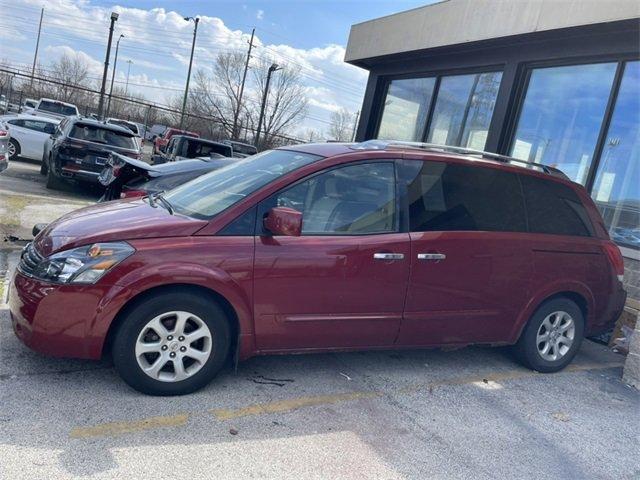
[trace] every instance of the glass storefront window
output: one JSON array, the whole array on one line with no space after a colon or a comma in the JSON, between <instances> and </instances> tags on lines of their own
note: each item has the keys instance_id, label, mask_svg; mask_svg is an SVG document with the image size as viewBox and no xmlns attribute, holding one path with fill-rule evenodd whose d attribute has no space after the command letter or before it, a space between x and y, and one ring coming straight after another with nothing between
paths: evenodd
<instances>
[{"instance_id":1,"label":"glass storefront window","mask_svg":"<svg viewBox=\"0 0 640 480\"><path fill-rule=\"evenodd\" d=\"M449 76L441 79L428 138L428 142L432 143L466 147L480 150L484 149L502 75L501 71L477 74Z\"/></svg>"},{"instance_id":2,"label":"glass storefront window","mask_svg":"<svg viewBox=\"0 0 640 480\"><path fill-rule=\"evenodd\" d=\"M574 181L584 184L587 177L615 75L617 63L594 64L541 68L532 70L526 95L522 108L510 154L515 157L560 168L568 176Z\"/></svg>"},{"instance_id":3,"label":"glass storefront window","mask_svg":"<svg viewBox=\"0 0 640 480\"><path fill-rule=\"evenodd\" d=\"M600 210L613 240L623 246L640 249L640 61L626 63L612 118L605 141L592 192L592 196Z\"/></svg>"},{"instance_id":4,"label":"glass storefront window","mask_svg":"<svg viewBox=\"0 0 640 480\"><path fill-rule=\"evenodd\" d=\"M389 85L385 100L377 138L381 139L411 141L422 141L436 78L415 78L413 79L405 79L393 80Z\"/></svg>"}]
</instances>

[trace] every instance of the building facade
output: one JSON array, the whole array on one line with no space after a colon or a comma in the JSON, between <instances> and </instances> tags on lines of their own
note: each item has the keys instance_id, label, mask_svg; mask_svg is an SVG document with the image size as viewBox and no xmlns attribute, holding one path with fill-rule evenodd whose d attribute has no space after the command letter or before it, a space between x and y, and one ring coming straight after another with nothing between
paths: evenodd
<instances>
[{"instance_id":1,"label":"building facade","mask_svg":"<svg viewBox=\"0 0 640 480\"><path fill-rule=\"evenodd\" d=\"M573 180L585 186L600 209L612 237L620 246L625 258L625 281L630 298L640 301L640 3L634 0L532 0L524 1L482 0L447 0L438 3L352 26L345 60L370 72L355 139L391 139L453 145L495 152L558 167Z\"/></svg>"}]
</instances>

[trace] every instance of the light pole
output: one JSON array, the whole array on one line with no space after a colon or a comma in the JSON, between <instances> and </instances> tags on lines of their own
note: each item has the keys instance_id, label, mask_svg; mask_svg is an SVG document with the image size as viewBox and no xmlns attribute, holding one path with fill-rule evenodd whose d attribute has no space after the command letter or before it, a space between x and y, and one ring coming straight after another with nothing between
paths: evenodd
<instances>
[{"instance_id":1,"label":"light pole","mask_svg":"<svg viewBox=\"0 0 640 480\"><path fill-rule=\"evenodd\" d=\"M185 90L180 121L180 129L183 128L185 112L187 102L190 78L195 47L199 17L185 17L184 20L189 21L193 20L195 24L194 28L192 45L187 77Z\"/></svg>"},{"instance_id":2,"label":"light pole","mask_svg":"<svg viewBox=\"0 0 640 480\"><path fill-rule=\"evenodd\" d=\"M104 65L104 68L101 86L98 108L98 118L102 119L103 117L104 97L109 63L110 53L115 22L117 21L119 14L112 11L110 19L111 19L110 24L108 42Z\"/></svg>"},{"instance_id":3,"label":"light pole","mask_svg":"<svg viewBox=\"0 0 640 480\"><path fill-rule=\"evenodd\" d=\"M128 65L127 72L125 88L125 96L127 96L129 79L130 69L132 63L133 63L131 59L127 60Z\"/></svg>"},{"instance_id":4,"label":"light pole","mask_svg":"<svg viewBox=\"0 0 640 480\"><path fill-rule=\"evenodd\" d=\"M109 117L110 108L111 102L114 83L114 79L116 71L118 55L119 47L120 40L126 36L121 33L117 41L116 49L114 58L114 62L112 71L112 75L109 95L105 117Z\"/></svg>"},{"instance_id":5,"label":"light pole","mask_svg":"<svg viewBox=\"0 0 640 480\"><path fill-rule=\"evenodd\" d=\"M270 81L272 73L276 71L282 69L277 64L273 64L269 67L266 81L265 88L263 95L256 135L254 141L254 145L258 148L261 130L264 116L264 112L269 89Z\"/></svg>"}]
</instances>

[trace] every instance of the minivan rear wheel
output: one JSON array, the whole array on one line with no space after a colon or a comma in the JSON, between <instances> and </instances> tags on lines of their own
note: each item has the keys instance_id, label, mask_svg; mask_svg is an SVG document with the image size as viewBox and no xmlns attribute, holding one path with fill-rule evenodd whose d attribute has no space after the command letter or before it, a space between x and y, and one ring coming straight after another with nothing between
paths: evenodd
<instances>
[{"instance_id":1,"label":"minivan rear wheel","mask_svg":"<svg viewBox=\"0 0 640 480\"><path fill-rule=\"evenodd\" d=\"M514 348L515 354L524 365L534 370L545 373L556 372L566 367L573 359L579 350L584 333L584 316L580 308L572 300L563 297L549 300L539 307L527 324L518 342Z\"/></svg>"},{"instance_id":2,"label":"minivan rear wheel","mask_svg":"<svg viewBox=\"0 0 640 480\"><path fill-rule=\"evenodd\" d=\"M133 388L143 393L153 395L180 395L190 393L203 387L211 381L223 365L229 352L230 332L228 320L223 310L213 302L187 291L178 291L152 297L135 306L124 318L115 336L112 351L114 366L122 378Z\"/></svg>"}]
</instances>

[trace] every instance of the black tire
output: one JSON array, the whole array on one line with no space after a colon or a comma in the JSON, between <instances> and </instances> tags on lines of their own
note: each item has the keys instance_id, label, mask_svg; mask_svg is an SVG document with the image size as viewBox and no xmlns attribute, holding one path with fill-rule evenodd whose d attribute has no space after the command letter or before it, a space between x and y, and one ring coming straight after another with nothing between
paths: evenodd
<instances>
[{"instance_id":1,"label":"black tire","mask_svg":"<svg viewBox=\"0 0 640 480\"><path fill-rule=\"evenodd\" d=\"M188 394L206 386L215 376L225 363L230 349L230 332L229 321L225 313L216 303L188 290L177 290L151 297L133 307L126 315L119 327L113 340L112 355L115 368L124 381L133 388L145 394L163 396ZM152 378L143 371L136 358L135 350L138 337L150 321L158 316L171 311L185 311L197 316L206 324L212 336L211 353L200 369L184 380L168 382Z\"/></svg>"},{"instance_id":2,"label":"black tire","mask_svg":"<svg viewBox=\"0 0 640 480\"><path fill-rule=\"evenodd\" d=\"M10 147L13 147L14 153L12 156L9 149L9 160L14 160L18 157L20 156L21 150L19 143L14 139L12 137L9 142L10 143Z\"/></svg>"},{"instance_id":3,"label":"black tire","mask_svg":"<svg viewBox=\"0 0 640 480\"><path fill-rule=\"evenodd\" d=\"M513 349L516 356L524 365L533 370L544 373L550 373L559 371L566 367L573 359L579 350L584 334L584 326L585 322L583 313L576 303L567 298L559 297L547 301L540 306L527 323L517 343ZM537 337L542 325L546 318L555 312L565 312L571 316L575 327L573 341L567 352L554 361L544 358L538 348Z\"/></svg>"},{"instance_id":4,"label":"black tire","mask_svg":"<svg viewBox=\"0 0 640 480\"><path fill-rule=\"evenodd\" d=\"M40 168L40 174L44 176L46 176L48 173L48 167L47 162L45 157L43 156Z\"/></svg>"},{"instance_id":5,"label":"black tire","mask_svg":"<svg viewBox=\"0 0 640 480\"><path fill-rule=\"evenodd\" d=\"M64 184L63 180L58 177L55 173L53 168L49 165L47 169L47 175L46 188L56 190L60 190L64 188ZM51 157L50 160L51 162Z\"/></svg>"}]
</instances>

